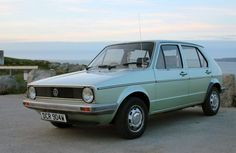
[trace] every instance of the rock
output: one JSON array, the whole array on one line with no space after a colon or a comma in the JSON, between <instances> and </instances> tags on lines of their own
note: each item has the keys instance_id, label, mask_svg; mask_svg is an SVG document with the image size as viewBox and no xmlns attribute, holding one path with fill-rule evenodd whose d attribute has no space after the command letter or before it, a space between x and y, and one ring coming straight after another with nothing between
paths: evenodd
<instances>
[{"instance_id":1,"label":"rock","mask_svg":"<svg viewBox=\"0 0 236 153\"><path fill-rule=\"evenodd\" d=\"M0 76L0 95L5 94L11 93L9 92L16 90L14 89L18 88L17 82L15 77L14 76L4 75L5 76Z\"/></svg>"},{"instance_id":2,"label":"rock","mask_svg":"<svg viewBox=\"0 0 236 153\"><path fill-rule=\"evenodd\" d=\"M62 64L57 62L53 62L55 63L52 63L49 65L50 69L54 69L55 70L57 74L62 74L71 72L80 71L84 69L85 69L85 67L87 66L78 64L62 63Z\"/></svg>"},{"instance_id":3,"label":"rock","mask_svg":"<svg viewBox=\"0 0 236 153\"><path fill-rule=\"evenodd\" d=\"M230 107L234 105L235 88L235 76L232 74L224 74L223 77L223 85L226 89L221 95L221 106L226 107Z\"/></svg>"},{"instance_id":4,"label":"rock","mask_svg":"<svg viewBox=\"0 0 236 153\"><path fill-rule=\"evenodd\" d=\"M28 83L42 79L50 77L57 75L56 74L55 70L34 70L30 71L30 72L28 76L27 83Z\"/></svg>"},{"instance_id":5,"label":"rock","mask_svg":"<svg viewBox=\"0 0 236 153\"><path fill-rule=\"evenodd\" d=\"M54 63L49 64L49 67L52 69L54 69L60 66L61 64L57 62L52 62Z\"/></svg>"},{"instance_id":6,"label":"rock","mask_svg":"<svg viewBox=\"0 0 236 153\"><path fill-rule=\"evenodd\" d=\"M70 64L68 70L68 72L70 72L80 71L86 68L85 67L84 65L74 64Z\"/></svg>"}]
</instances>

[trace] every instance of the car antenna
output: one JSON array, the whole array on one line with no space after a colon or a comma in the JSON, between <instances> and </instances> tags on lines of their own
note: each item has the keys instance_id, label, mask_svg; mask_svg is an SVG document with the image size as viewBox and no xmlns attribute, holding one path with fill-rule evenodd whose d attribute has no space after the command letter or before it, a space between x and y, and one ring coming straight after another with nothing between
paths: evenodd
<instances>
[{"instance_id":1,"label":"car antenna","mask_svg":"<svg viewBox=\"0 0 236 153\"><path fill-rule=\"evenodd\" d=\"M138 15L139 27L139 32L140 42L140 46L141 50L140 48L141 52L143 47L142 44L142 36L141 25L141 21L140 12ZM144 60L142 57L142 66L144 64ZM146 55L145 54L145 56L146 56Z\"/></svg>"},{"instance_id":2,"label":"car antenna","mask_svg":"<svg viewBox=\"0 0 236 153\"><path fill-rule=\"evenodd\" d=\"M140 19L141 21L140 16L140 12L138 15L139 27L139 31L140 43L141 51L142 49L142 35L141 27L141 23Z\"/></svg>"}]
</instances>

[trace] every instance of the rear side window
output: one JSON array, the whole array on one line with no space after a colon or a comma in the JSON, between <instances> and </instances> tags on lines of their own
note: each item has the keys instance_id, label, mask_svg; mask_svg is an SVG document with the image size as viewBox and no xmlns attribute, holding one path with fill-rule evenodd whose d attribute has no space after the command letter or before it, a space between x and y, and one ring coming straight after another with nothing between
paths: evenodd
<instances>
[{"instance_id":1,"label":"rear side window","mask_svg":"<svg viewBox=\"0 0 236 153\"><path fill-rule=\"evenodd\" d=\"M182 62L178 46L176 45L162 45L161 48L158 58L157 65L157 69L165 69L163 68L169 69L182 68Z\"/></svg>"},{"instance_id":2,"label":"rear side window","mask_svg":"<svg viewBox=\"0 0 236 153\"><path fill-rule=\"evenodd\" d=\"M197 49L197 51L198 53L201 66L201 67L205 68L208 67L208 63L206 59L201 52Z\"/></svg>"},{"instance_id":3,"label":"rear side window","mask_svg":"<svg viewBox=\"0 0 236 153\"><path fill-rule=\"evenodd\" d=\"M197 48L188 46L182 46L183 50L183 53L186 59L187 64L188 68L196 68L207 67L208 65L206 60L202 54Z\"/></svg>"}]
</instances>

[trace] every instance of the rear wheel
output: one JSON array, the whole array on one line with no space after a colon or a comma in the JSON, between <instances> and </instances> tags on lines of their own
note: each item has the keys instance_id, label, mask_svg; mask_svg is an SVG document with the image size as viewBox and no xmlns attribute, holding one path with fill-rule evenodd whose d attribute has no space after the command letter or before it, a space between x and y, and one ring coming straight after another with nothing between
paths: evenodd
<instances>
[{"instance_id":1,"label":"rear wheel","mask_svg":"<svg viewBox=\"0 0 236 153\"><path fill-rule=\"evenodd\" d=\"M218 111L220 107L220 97L219 90L215 87L213 87L207 98L203 104L202 103L202 107L204 114L209 116L217 114Z\"/></svg>"},{"instance_id":2,"label":"rear wheel","mask_svg":"<svg viewBox=\"0 0 236 153\"><path fill-rule=\"evenodd\" d=\"M119 110L115 120L115 126L117 130L117 131L123 138L132 139L140 137L144 132L147 124L148 115L148 111L146 106L144 102L140 99L135 97L129 97L131 98L127 99L125 103L123 104Z\"/></svg>"},{"instance_id":3,"label":"rear wheel","mask_svg":"<svg viewBox=\"0 0 236 153\"><path fill-rule=\"evenodd\" d=\"M72 127L72 124L65 123L55 122L51 122L52 125L58 128L68 128Z\"/></svg>"}]
</instances>

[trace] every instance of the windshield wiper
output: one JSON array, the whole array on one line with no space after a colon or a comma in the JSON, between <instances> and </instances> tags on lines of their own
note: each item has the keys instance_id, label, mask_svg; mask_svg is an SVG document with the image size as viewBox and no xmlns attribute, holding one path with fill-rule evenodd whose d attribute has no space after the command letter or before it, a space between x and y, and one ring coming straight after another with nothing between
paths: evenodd
<instances>
[{"instance_id":1,"label":"windshield wiper","mask_svg":"<svg viewBox=\"0 0 236 153\"><path fill-rule=\"evenodd\" d=\"M128 63L124 63L121 65L127 66L131 64L140 64L141 65L143 63L135 62L126 62Z\"/></svg>"},{"instance_id":2,"label":"windshield wiper","mask_svg":"<svg viewBox=\"0 0 236 153\"><path fill-rule=\"evenodd\" d=\"M116 65L99 65L98 68L108 68L110 71L112 68L116 68Z\"/></svg>"},{"instance_id":3,"label":"windshield wiper","mask_svg":"<svg viewBox=\"0 0 236 153\"><path fill-rule=\"evenodd\" d=\"M84 69L88 70L92 68L96 68L93 66L88 66Z\"/></svg>"}]
</instances>

